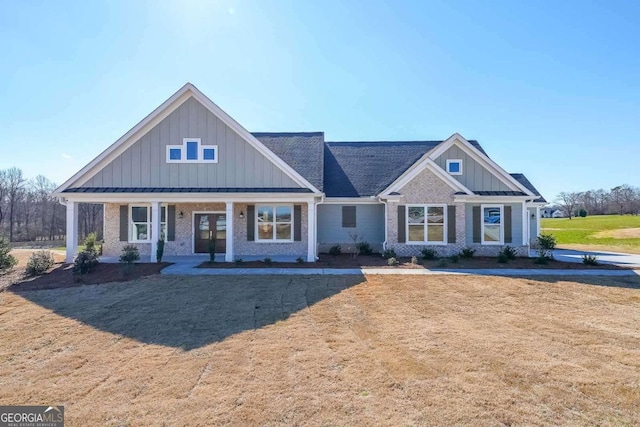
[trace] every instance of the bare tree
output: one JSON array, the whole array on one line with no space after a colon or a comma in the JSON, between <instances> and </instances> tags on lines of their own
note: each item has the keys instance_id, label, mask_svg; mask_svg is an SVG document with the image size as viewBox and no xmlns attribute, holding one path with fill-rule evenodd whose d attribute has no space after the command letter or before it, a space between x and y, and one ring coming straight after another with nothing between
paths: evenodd
<instances>
[{"instance_id":1,"label":"bare tree","mask_svg":"<svg viewBox=\"0 0 640 427\"><path fill-rule=\"evenodd\" d=\"M575 209L578 205L580 201L581 197L581 193L575 192L562 192L557 196L556 202L565 212L567 216L571 219L575 211Z\"/></svg>"},{"instance_id":2,"label":"bare tree","mask_svg":"<svg viewBox=\"0 0 640 427\"><path fill-rule=\"evenodd\" d=\"M6 180L9 215L9 241L13 241L14 226L15 218L15 213L18 202L23 192L25 181L21 170L15 167L12 167L6 171Z\"/></svg>"}]
</instances>

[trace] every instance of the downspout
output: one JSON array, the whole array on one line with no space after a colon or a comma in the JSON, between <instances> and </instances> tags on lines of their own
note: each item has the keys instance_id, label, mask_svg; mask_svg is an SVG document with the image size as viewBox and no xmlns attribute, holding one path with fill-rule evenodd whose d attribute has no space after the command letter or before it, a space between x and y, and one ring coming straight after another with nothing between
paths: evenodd
<instances>
[{"instance_id":1,"label":"downspout","mask_svg":"<svg viewBox=\"0 0 640 427\"><path fill-rule=\"evenodd\" d=\"M316 203L314 203L315 217L314 230L314 237L315 241L314 243L315 251L314 255L316 260L320 259L319 258L318 249L318 223L319 219L318 212L318 205L323 204L325 201L325 195L326 194L322 193L320 202Z\"/></svg>"},{"instance_id":2,"label":"downspout","mask_svg":"<svg viewBox=\"0 0 640 427\"><path fill-rule=\"evenodd\" d=\"M386 251L387 248L386 248L388 236L388 207L387 202L382 199L381 197L377 197L378 201L382 203L384 206L384 235L383 248L383 252Z\"/></svg>"}]
</instances>

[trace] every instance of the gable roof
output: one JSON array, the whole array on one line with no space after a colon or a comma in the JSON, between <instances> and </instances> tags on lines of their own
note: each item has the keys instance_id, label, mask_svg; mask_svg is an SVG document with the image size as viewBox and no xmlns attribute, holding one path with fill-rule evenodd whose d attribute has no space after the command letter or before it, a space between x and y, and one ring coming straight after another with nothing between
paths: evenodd
<instances>
[{"instance_id":1,"label":"gable roof","mask_svg":"<svg viewBox=\"0 0 640 427\"><path fill-rule=\"evenodd\" d=\"M326 142L324 152L324 191L327 197L368 197L377 195L390 185L429 151L440 145L444 141L361 141L359 142ZM468 141L484 154L487 155L477 141Z\"/></svg>"},{"instance_id":2,"label":"gable roof","mask_svg":"<svg viewBox=\"0 0 640 427\"><path fill-rule=\"evenodd\" d=\"M270 132L254 132L251 134L255 137L274 153L283 160L318 189L323 190L324 137L324 132L282 132L278 133Z\"/></svg>"},{"instance_id":3,"label":"gable roof","mask_svg":"<svg viewBox=\"0 0 640 427\"><path fill-rule=\"evenodd\" d=\"M510 175L519 182L531 192L535 195L540 197L534 200L534 203L547 203L546 199L544 198L531 182L527 179L525 175L521 173L511 173Z\"/></svg>"},{"instance_id":4,"label":"gable roof","mask_svg":"<svg viewBox=\"0 0 640 427\"><path fill-rule=\"evenodd\" d=\"M83 168L55 190L53 194L60 194L75 184L81 184L89 179L103 167L124 151L190 98L193 97L226 125L239 135L242 139L252 146L286 174L295 182L301 186L319 193L319 189L312 184L290 165L271 151L262 143L194 86L190 83L187 83L152 112Z\"/></svg>"}]
</instances>

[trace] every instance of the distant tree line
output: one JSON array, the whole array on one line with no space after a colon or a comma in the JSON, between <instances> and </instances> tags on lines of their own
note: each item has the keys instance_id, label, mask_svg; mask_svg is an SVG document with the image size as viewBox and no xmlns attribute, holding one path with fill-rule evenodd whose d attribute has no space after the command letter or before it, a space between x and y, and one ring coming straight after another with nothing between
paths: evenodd
<instances>
[{"instance_id":1,"label":"distant tree line","mask_svg":"<svg viewBox=\"0 0 640 427\"><path fill-rule=\"evenodd\" d=\"M4 237L13 242L56 240L64 239L66 232L66 207L60 204L56 197L51 196L57 185L43 175L39 175L32 179L25 178L21 169L14 167L0 171L0 237ZM92 232L97 232L102 239L103 206L99 204L89 204L81 203L79 207L79 237L82 239Z\"/></svg>"},{"instance_id":2,"label":"distant tree line","mask_svg":"<svg viewBox=\"0 0 640 427\"><path fill-rule=\"evenodd\" d=\"M599 189L580 192L563 192L558 195L556 202L567 217L577 216L580 211L584 211L589 215L594 215L617 214L621 215L628 214L636 215L640 214L640 188L631 186L626 184L615 187L610 190Z\"/></svg>"}]
</instances>

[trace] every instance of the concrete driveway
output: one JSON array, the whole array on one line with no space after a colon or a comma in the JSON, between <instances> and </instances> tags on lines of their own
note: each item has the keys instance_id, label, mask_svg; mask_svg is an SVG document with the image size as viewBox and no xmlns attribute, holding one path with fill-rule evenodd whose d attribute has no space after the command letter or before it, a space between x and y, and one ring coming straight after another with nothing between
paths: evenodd
<instances>
[{"instance_id":1,"label":"concrete driveway","mask_svg":"<svg viewBox=\"0 0 640 427\"><path fill-rule=\"evenodd\" d=\"M582 263L582 256L585 254L596 255L599 262L605 264L612 264L627 267L640 268L640 255L611 252L593 251L581 251L573 250L557 249L553 251L555 259L559 261ZM536 251L532 251L533 256L536 256Z\"/></svg>"}]
</instances>

